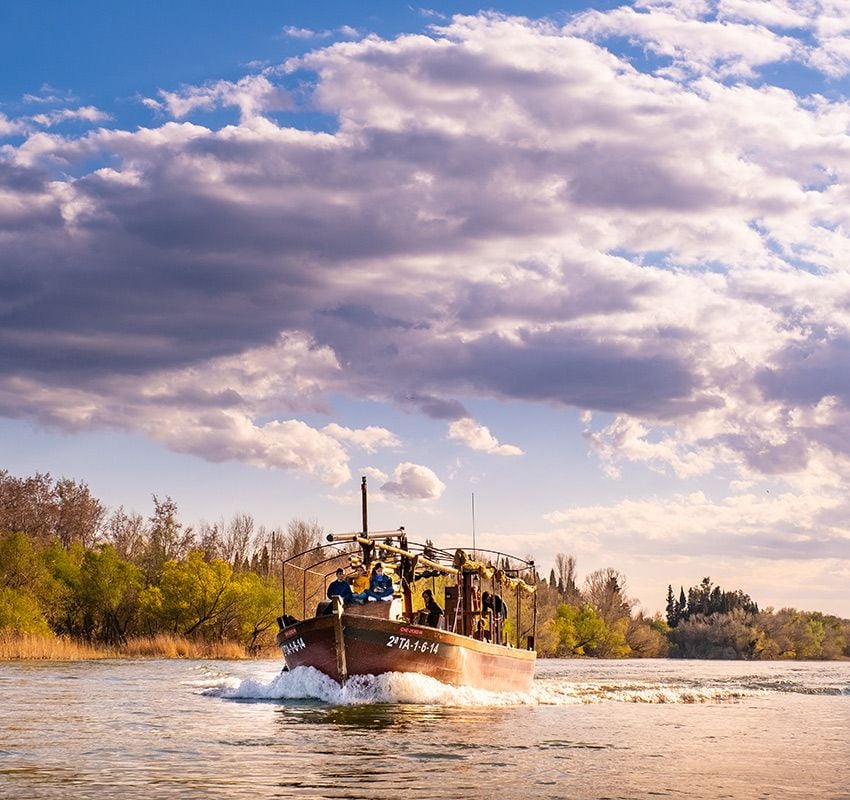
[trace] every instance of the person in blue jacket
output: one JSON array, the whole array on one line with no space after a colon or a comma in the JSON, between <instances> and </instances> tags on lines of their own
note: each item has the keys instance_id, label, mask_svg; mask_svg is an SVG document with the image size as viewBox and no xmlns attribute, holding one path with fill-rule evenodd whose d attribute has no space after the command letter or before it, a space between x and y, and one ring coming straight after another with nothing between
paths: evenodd
<instances>
[{"instance_id":1,"label":"person in blue jacket","mask_svg":"<svg viewBox=\"0 0 850 800\"><path fill-rule=\"evenodd\" d=\"M344 579L344 572L341 568L336 570L336 579L327 587L327 595L329 599L335 596L339 596L344 604L352 602L354 597L351 587L348 582Z\"/></svg>"},{"instance_id":2,"label":"person in blue jacket","mask_svg":"<svg viewBox=\"0 0 850 800\"><path fill-rule=\"evenodd\" d=\"M383 574L383 565L379 562L374 565L371 575L369 589L354 596L354 601L381 600L391 600L393 596L393 587L392 580L387 576Z\"/></svg>"}]
</instances>

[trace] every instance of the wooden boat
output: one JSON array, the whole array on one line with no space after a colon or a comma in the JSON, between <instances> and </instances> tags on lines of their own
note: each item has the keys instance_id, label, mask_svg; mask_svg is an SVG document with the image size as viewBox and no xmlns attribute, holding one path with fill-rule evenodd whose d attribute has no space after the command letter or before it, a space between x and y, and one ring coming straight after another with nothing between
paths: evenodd
<instances>
[{"instance_id":1,"label":"wooden boat","mask_svg":"<svg viewBox=\"0 0 850 800\"><path fill-rule=\"evenodd\" d=\"M534 637L536 622L536 576L533 562L493 551L476 550L471 556L460 549L451 551L409 541L404 528L373 533L367 531L366 478L362 479L363 531L328 536L328 543L294 555L283 563L283 615L278 618L278 642L288 669L310 665L343 685L352 677L393 672L420 673L447 684L499 691L525 690L530 687L535 667ZM353 575L379 561L395 572L394 595L390 600L345 604L337 597L325 600L326 587L338 567ZM414 610L414 600L427 586L445 611L435 625L422 624L428 615ZM482 592L500 600L485 608L481 602ZM500 604L508 613L507 621L498 613ZM300 611L300 620L291 614Z\"/></svg>"}]
</instances>

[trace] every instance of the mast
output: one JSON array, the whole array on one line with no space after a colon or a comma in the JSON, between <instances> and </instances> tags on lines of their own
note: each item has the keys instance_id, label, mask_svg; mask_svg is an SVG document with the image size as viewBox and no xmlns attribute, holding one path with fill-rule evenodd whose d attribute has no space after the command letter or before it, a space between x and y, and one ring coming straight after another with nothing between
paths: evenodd
<instances>
[{"instance_id":1,"label":"mast","mask_svg":"<svg viewBox=\"0 0 850 800\"><path fill-rule=\"evenodd\" d=\"M368 532L367 509L367 478L363 475L361 484L362 506L362 532L365 536Z\"/></svg>"},{"instance_id":2,"label":"mast","mask_svg":"<svg viewBox=\"0 0 850 800\"><path fill-rule=\"evenodd\" d=\"M472 492L471 502L472 520L472 549L474 554L476 550L476 541L475 518L475 501L474 492Z\"/></svg>"}]
</instances>

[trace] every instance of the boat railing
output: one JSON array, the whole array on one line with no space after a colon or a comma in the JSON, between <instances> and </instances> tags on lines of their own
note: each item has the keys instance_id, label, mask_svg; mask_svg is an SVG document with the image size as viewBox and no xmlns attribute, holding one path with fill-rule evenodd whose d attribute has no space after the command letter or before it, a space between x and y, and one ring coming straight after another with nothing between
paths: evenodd
<instances>
[{"instance_id":1,"label":"boat railing","mask_svg":"<svg viewBox=\"0 0 850 800\"><path fill-rule=\"evenodd\" d=\"M355 554L356 550L338 545L323 544L295 554L282 562L282 601L284 617L293 609L288 608L287 586L300 585L301 605L301 618L307 617L307 608L316 604L319 599L324 599L327 583L327 577L336 571L336 563ZM319 570L325 564L334 564L331 570ZM286 575L288 571L296 570L296 576ZM333 551L327 556L327 552L331 547ZM295 596L291 600L298 600ZM301 582L296 583L299 577ZM315 579L310 581L311 576Z\"/></svg>"}]
</instances>

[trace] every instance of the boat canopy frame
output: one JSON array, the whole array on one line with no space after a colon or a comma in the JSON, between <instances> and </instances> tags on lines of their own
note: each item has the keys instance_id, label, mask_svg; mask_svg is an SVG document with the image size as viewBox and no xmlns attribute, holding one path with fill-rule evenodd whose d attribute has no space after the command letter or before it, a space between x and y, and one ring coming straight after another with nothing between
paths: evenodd
<instances>
[{"instance_id":1,"label":"boat canopy frame","mask_svg":"<svg viewBox=\"0 0 850 800\"><path fill-rule=\"evenodd\" d=\"M399 577L405 615L413 621L411 585L440 573L456 580L457 589L452 630L474 637L473 619L483 620L483 612L480 606L480 587L477 608L474 587L478 578L488 578L495 590L495 585L506 586L515 591L516 615L516 638L514 646L521 647L522 638L526 638L528 649L534 649L537 619L536 571L534 561L493 549L477 548L469 554L462 550L451 551L426 543L408 541L404 526L393 530L369 532L364 531L327 535L327 542L292 555L281 563L283 614L287 618L287 584L293 584L293 575L287 581L287 570L297 570L300 578L302 620L308 616L307 608L326 596L328 578L333 575L343 559L348 559L349 568L362 566L368 570L373 562L380 560L392 563ZM524 629L521 615L523 593L532 593L532 615ZM501 619L494 621L491 613L489 626L502 644ZM315 588L308 593L308 578L311 574L315 579ZM480 559L484 553L488 557L486 562ZM523 579L529 576L533 584ZM330 564L332 569L323 569Z\"/></svg>"}]
</instances>

